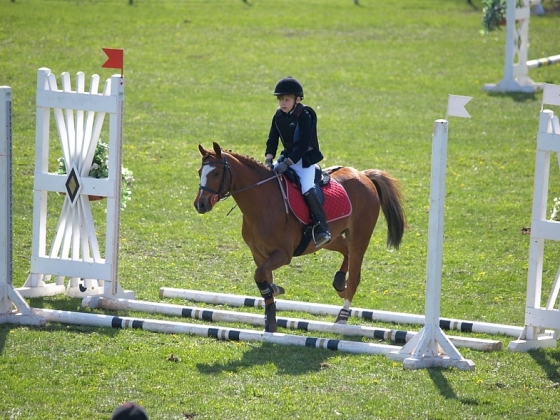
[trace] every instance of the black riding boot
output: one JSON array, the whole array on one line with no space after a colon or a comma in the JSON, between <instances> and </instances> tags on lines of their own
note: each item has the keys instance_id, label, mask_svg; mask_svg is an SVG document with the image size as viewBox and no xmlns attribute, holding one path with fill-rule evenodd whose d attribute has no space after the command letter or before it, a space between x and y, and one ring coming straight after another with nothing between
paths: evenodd
<instances>
[{"instance_id":1,"label":"black riding boot","mask_svg":"<svg viewBox=\"0 0 560 420\"><path fill-rule=\"evenodd\" d=\"M315 187L314 187L304 194L304 197L310 211L312 218L316 225L313 230L313 239L317 248L321 247L330 241L331 235L329 231L325 213L316 192Z\"/></svg>"}]
</instances>

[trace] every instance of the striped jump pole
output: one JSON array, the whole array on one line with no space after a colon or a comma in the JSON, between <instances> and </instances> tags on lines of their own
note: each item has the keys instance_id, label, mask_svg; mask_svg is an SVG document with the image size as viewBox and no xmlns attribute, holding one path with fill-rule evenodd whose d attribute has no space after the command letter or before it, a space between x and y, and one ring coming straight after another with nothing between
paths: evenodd
<instances>
[{"instance_id":1,"label":"striped jump pole","mask_svg":"<svg viewBox=\"0 0 560 420\"><path fill-rule=\"evenodd\" d=\"M256 314L235 312L222 310L212 310L205 308L190 307L171 304L150 302L135 300L106 298L98 296L90 296L83 299L82 305L86 307L99 308L110 310L127 310L168 315L214 322L238 322L258 326L264 326L264 316ZM319 321L288 318L277 318L278 326L289 329L296 329L306 331L333 333L351 336L359 336L404 344L415 336L417 332L403 331L358 325L340 324ZM465 347L481 351L498 351L503 349L502 342L495 340L491 340L449 336L450 341L457 347Z\"/></svg>"},{"instance_id":2,"label":"striped jump pole","mask_svg":"<svg viewBox=\"0 0 560 420\"><path fill-rule=\"evenodd\" d=\"M553 55L555 56L551 56L527 61L527 67L530 69L542 67L552 65L559 63L560 63L560 55Z\"/></svg>"},{"instance_id":3,"label":"striped jump pole","mask_svg":"<svg viewBox=\"0 0 560 420\"><path fill-rule=\"evenodd\" d=\"M205 325L166 321L114 316L37 308L32 308L35 315L44 317L47 322L54 322L66 324L122 329L129 328L161 333L174 334L186 334L228 341L240 341L263 342L276 344L318 348L357 354L384 355L400 350L401 347L383 344L358 342L275 333L219 327L210 327Z\"/></svg>"},{"instance_id":4,"label":"striped jump pole","mask_svg":"<svg viewBox=\"0 0 560 420\"><path fill-rule=\"evenodd\" d=\"M224 304L237 307L251 307L264 308L264 299L255 297L181 289L162 287L159 292L160 298L179 298L191 301L222 305ZM495 334L518 337L523 327L472 321L440 318L440 328L447 330L454 330L464 332ZM424 325L426 316L412 314L356 308L351 308L350 316L373 321L378 321L402 324ZM341 306L292 301L275 299L277 310L286 311L307 312L311 314L337 316Z\"/></svg>"}]
</instances>

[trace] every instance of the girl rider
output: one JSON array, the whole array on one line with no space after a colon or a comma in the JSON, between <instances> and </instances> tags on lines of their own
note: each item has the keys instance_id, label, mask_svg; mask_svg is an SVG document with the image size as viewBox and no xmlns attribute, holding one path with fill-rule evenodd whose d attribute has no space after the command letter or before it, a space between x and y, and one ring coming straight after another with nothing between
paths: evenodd
<instances>
[{"instance_id":1,"label":"girl rider","mask_svg":"<svg viewBox=\"0 0 560 420\"><path fill-rule=\"evenodd\" d=\"M273 117L268 139L266 143L265 160L266 166L280 174L286 171L288 167L294 170L300 178L301 190L309 209L315 225L313 232L313 239L317 248L321 247L330 241L331 237L328 227L324 210L320 202L314 185L315 171L315 164L322 160L323 156L319 149L317 130L317 119L315 111L311 108L300 103L304 97L303 88L299 81L291 77L286 77L277 82L274 93L278 100L279 106ZM281 140L283 149L276 163L272 164Z\"/></svg>"}]
</instances>

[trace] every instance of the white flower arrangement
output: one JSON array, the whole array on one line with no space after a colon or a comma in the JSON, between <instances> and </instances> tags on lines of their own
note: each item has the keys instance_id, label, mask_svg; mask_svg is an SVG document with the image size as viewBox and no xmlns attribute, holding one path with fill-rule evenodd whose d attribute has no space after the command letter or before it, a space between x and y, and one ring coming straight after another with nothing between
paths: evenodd
<instances>
[{"instance_id":1,"label":"white flower arrangement","mask_svg":"<svg viewBox=\"0 0 560 420\"><path fill-rule=\"evenodd\" d=\"M555 197L553 200L554 204L550 220L559 221L560 221L560 199L559 197Z\"/></svg>"},{"instance_id":2,"label":"white flower arrangement","mask_svg":"<svg viewBox=\"0 0 560 420\"><path fill-rule=\"evenodd\" d=\"M93 159L91 168L89 173L89 177L100 179L108 177L108 158L109 148L107 143L99 141L97 145ZM132 185L134 181L133 172L125 167L121 167L122 182L121 183L121 210L126 209L127 201L131 201L132 191ZM63 157L59 157L57 160L58 164L58 174L66 174L67 172L65 162Z\"/></svg>"}]
</instances>

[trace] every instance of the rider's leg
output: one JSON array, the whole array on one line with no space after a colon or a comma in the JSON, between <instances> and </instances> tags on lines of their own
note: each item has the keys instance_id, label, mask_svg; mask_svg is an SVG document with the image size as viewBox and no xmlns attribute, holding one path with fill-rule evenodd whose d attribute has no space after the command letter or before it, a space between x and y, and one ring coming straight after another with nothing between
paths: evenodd
<instances>
[{"instance_id":1,"label":"rider's leg","mask_svg":"<svg viewBox=\"0 0 560 420\"><path fill-rule=\"evenodd\" d=\"M325 213L318 196L315 187L312 187L305 193L303 195L308 206L312 217L316 225L313 231L313 237L316 247L321 247L330 241L331 235L329 231Z\"/></svg>"},{"instance_id":2,"label":"rider's leg","mask_svg":"<svg viewBox=\"0 0 560 420\"><path fill-rule=\"evenodd\" d=\"M331 235L329 231L325 213L322 205L321 204L314 186L315 172L315 167L303 168L300 160L298 163L291 166L299 176L303 195L310 211L312 219L316 225L313 231L313 237L316 247L321 247L331 240Z\"/></svg>"}]
</instances>

